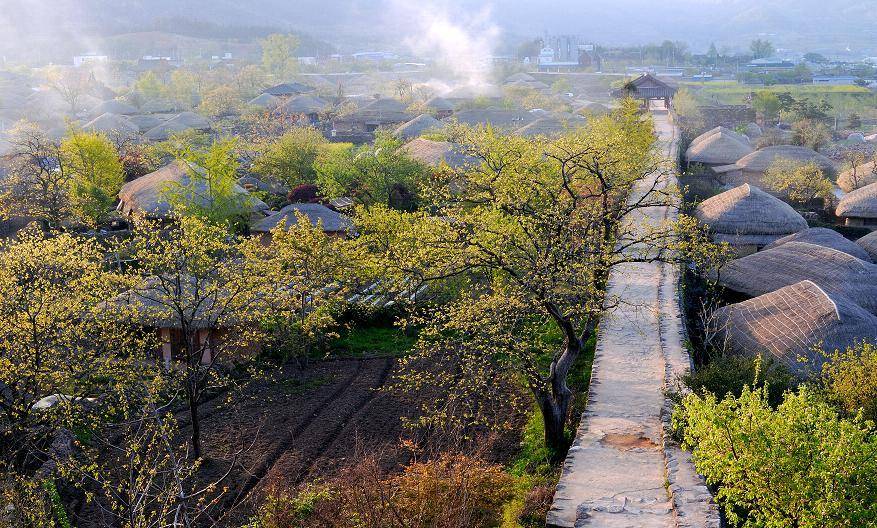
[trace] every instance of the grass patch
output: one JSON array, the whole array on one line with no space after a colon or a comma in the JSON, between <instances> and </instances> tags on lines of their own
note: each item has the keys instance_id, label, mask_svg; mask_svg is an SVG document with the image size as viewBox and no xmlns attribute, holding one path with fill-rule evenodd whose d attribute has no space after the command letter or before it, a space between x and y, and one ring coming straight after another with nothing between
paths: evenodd
<instances>
[{"instance_id":1,"label":"grass patch","mask_svg":"<svg viewBox=\"0 0 877 528\"><path fill-rule=\"evenodd\" d=\"M841 85L783 84L764 86L746 85L732 81L726 82L685 83L701 101L711 103L717 101L723 104L745 104L749 93L767 91L775 94L788 93L797 99L803 98L818 101L825 99L833 106L834 110L830 115L841 114L856 112L865 115L873 114L877 105L877 97L869 89L854 85Z\"/></svg>"},{"instance_id":2,"label":"grass patch","mask_svg":"<svg viewBox=\"0 0 877 528\"><path fill-rule=\"evenodd\" d=\"M508 465L508 472L516 478L515 497L504 506L502 528L529 528L544 525L544 516L550 503L554 488L560 475L560 466L552 462L553 456L552 450L545 446L543 417L540 410L534 406L523 429L521 437L521 446L516 458ZM595 352L596 335L587 341L585 348L577 359L570 373L568 384L574 393L571 409L571 419L567 428L571 443L579 418L585 409ZM545 338L553 341L559 337L548 333Z\"/></svg>"},{"instance_id":3,"label":"grass patch","mask_svg":"<svg viewBox=\"0 0 877 528\"><path fill-rule=\"evenodd\" d=\"M405 355L414 345L417 337L408 335L401 329L396 327L374 326L356 326L342 332L330 345L332 355L339 357L357 358L367 356L396 357Z\"/></svg>"}]
</instances>

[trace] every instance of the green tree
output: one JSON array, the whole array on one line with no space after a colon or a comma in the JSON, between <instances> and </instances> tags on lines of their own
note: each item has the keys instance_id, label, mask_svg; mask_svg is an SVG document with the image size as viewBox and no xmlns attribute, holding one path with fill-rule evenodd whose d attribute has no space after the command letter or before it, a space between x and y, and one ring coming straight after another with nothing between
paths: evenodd
<instances>
[{"instance_id":1,"label":"green tree","mask_svg":"<svg viewBox=\"0 0 877 528\"><path fill-rule=\"evenodd\" d=\"M753 108L762 115L767 122L775 122L779 115L779 112L781 108L781 103L778 97L772 92L765 90L756 93L752 101Z\"/></svg>"},{"instance_id":2,"label":"green tree","mask_svg":"<svg viewBox=\"0 0 877 528\"><path fill-rule=\"evenodd\" d=\"M11 148L9 156L9 172L0 194L0 212L4 217L15 216L35 217L45 228L58 228L69 213L69 174L63 164L56 164L51 161L61 159L58 145L49 140L35 123L22 121L15 124L6 134Z\"/></svg>"},{"instance_id":3,"label":"green tree","mask_svg":"<svg viewBox=\"0 0 877 528\"><path fill-rule=\"evenodd\" d=\"M252 165L253 171L267 178L282 182L289 190L300 184L310 184L316 181L315 161L328 142L320 132L314 128L294 127L275 140L262 143L257 149L257 153Z\"/></svg>"},{"instance_id":4,"label":"green tree","mask_svg":"<svg viewBox=\"0 0 877 528\"><path fill-rule=\"evenodd\" d=\"M720 401L711 393L688 395L674 414L674 422L683 432L683 446L691 451L696 468L710 484L718 486L717 499L732 526L749 528L794 526L804 528L828 526L870 526L877 523L877 440L868 424L857 419L843 419L810 389L802 388L796 393L788 393L783 403L775 410L770 407L765 390L751 390L747 388L738 399L730 396Z\"/></svg>"},{"instance_id":5,"label":"green tree","mask_svg":"<svg viewBox=\"0 0 877 528\"><path fill-rule=\"evenodd\" d=\"M238 93L235 89L224 85L212 89L206 92L202 98L198 108L201 113L214 118L219 118L231 116L238 114L241 110L243 105Z\"/></svg>"},{"instance_id":6,"label":"green tree","mask_svg":"<svg viewBox=\"0 0 877 528\"><path fill-rule=\"evenodd\" d=\"M119 191L124 182L124 171L119 155L112 143L103 134L75 131L62 141L60 150L62 163L69 175L70 201L73 212L81 219L93 225L103 222L111 213Z\"/></svg>"},{"instance_id":7,"label":"green tree","mask_svg":"<svg viewBox=\"0 0 877 528\"><path fill-rule=\"evenodd\" d=\"M166 89L167 94L178 109L186 110L190 110L195 106L200 92L198 78L193 72L180 69L172 73Z\"/></svg>"},{"instance_id":8,"label":"green tree","mask_svg":"<svg viewBox=\"0 0 877 528\"><path fill-rule=\"evenodd\" d=\"M641 118L634 102L628 99L614 115L592 119L586 128L570 133L555 141L502 135L491 129L460 129L456 138L479 163L469 169L440 171L424 185L425 208L409 214L378 206L357 215L360 240L382 256L378 266L401 291L416 291L426 283L440 291L446 286L450 301L425 307L412 322L422 327L415 355L403 360L402 386L412 387L434 382L446 396L428 404L423 419L433 425L487 421L491 398L509 399L502 382L523 380L543 414L546 444L561 454L565 448L565 430L572 394L566 380L604 312L606 284L611 270L625 261L658 259L659 249L670 247L678 229L684 229L690 240L703 239L689 218L676 223L630 228L622 220L635 210L672 203L672 192L648 180L658 168L651 120ZM623 248L648 241L642 253L629 254ZM641 199L627 202L635 186L642 190ZM478 399L480 408L469 405Z\"/></svg>"},{"instance_id":9,"label":"green tree","mask_svg":"<svg viewBox=\"0 0 877 528\"><path fill-rule=\"evenodd\" d=\"M843 411L847 416L855 417L860 411L866 419L877 423L877 346L870 343L861 343L844 351L836 351L830 355L830 361L823 366L821 377L821 382L828 400Z\"/></svg>"},{"instance_id":10,"label":"green tree","mask_svg":"<svg viewBox=\"0 0 877 528\"><path fill-rule=\"evenodd\" d=\"M820 167L814 162L802 163L784 159L778 159L770 165L764 174L763 183L770 189L778 193L787 195L789 200L802 206L811 205L815 199L821 199L828 205L833 200L834 185L825 175Z\"/></svg>"},{"instance_id":11,"label":"green tree","mask_svg":"<svg viewBox=\"0 0 877 528\"><path fill-rule=\"evenodd\" d=\"M812 119L802 119L792 124L792 139L794 144L810 148L814 150L819 150L827 145L831 140L831 133L829 129L823 122Z\"/></svg>"},{"instance_id":12,"label":"green tree","mask_svg":"<svg viewBox=\"0 0 877 528\"><path fill-rule=\"evenodd\" d=\"M165 197L176 213L182 216L197 216L215 225L221 225L231 229L240 229L247 221L254 205L254 198L247 193L241 191L237 183L238 162L235 150L237 143L234 139L216 140L204 151L188 148L178 153L177 157L186 165L189 175L188 181L184 183L175 183L162 190Z\"/></svg>"},{"instance_id":13,"label":"green tree","mask_svg":"<svg viewBox=\"0 0 877 528\"><path fill-rule=\"evenodd\" d=\"M415 193L425 173L425 167L419 163L412 160L401 150L402 142L387 134L378 134L373 145L354 148L348 145L324 149L317 158L314 166L317 173L317 183L324 195L329 198L350 197L359 204L368 205L381 204L402 207L408 207L405 200L397 200L401 194Z\"/></svg>"},{"instance_id":14,"label":"green tree","mask_svg":"<svg viewBox=\"0 0 877 528\"><path fill-rule=\"evenodd\" d=\"M153 100L163 98L167 93L167 88L154 72L150 71L147 71L138 78L134 85L134 89L146 100Z\"/></svg>"},{"instance_id":15,"label":"green tree","mask_svg":"<svg viewBox=\"0 0 877 528\"><path fill-rule=\"evenodd\" d=\"M48 236L27 229L15 238L3 242L0 248L0 384L3 388L0 412L0 466L23 474L61 428L96 427L116 410L117 396L144 371L142 352L150 347L123 317L119 322L105 318L102 303L127 285L123 276L104 270L104 252L94 241L66 234ZM43 398L54 396L55 406L41 410L34 406ZM83 406L85 398L101 398Z\"/></svg>"},{"instance_id":16,"label":"green tree","mask_svg":"<svg viewBox=\"0 0 877 528\"><path fill-rule=\"evenodd\" d=\"M291 34L271 34L261 41L262 53L262 63L264 70L273 76L276 81L295 72L297 68L297 63L294 53L298 49L300 42L299 38Z\"/></svg>"},{"instance_id":17,"label":"green tree","mask_svg":"<svg viewBox=\"0 0 877 528\"><path fill-rule=\"evenodd\" d=\"M771 57L775 53L775 49L773 45L770 41L759 39L755 39L750 44L750 50L753 57L755 59Z\"/></svg>"}]
</instances>

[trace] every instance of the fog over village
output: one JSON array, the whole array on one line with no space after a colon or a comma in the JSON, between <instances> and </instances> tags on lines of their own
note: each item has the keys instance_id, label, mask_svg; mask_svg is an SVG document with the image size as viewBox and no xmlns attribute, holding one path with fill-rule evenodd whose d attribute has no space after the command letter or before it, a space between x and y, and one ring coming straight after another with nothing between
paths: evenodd
<instances>
[{"instance_id":1,"label":"fog over village","mask_svg":"<svg viewBox=\"0 0 877 528\"><path fill-rule=\"evenodd\" d=\"M877 0L554 0L253 0L0 0L0 528L766 528L877 527L877 5Z\"/></svg>"}]
</instances>

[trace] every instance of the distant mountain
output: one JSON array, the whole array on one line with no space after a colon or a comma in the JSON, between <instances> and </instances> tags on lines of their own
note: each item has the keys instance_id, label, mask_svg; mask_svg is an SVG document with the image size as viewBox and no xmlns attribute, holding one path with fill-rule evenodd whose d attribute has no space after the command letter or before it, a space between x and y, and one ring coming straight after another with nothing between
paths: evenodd
<instances>
[{"instance_id":1,"label":"distant mountain","mask_svg":"<svg viewBox=\"0 0 877 528\"><path fill-rule=\"evenodd\" d=\"M779 46L818 51L839 50L850 46L854 51L877 55L877 0L667 0L658 3L651 0L407 0L404 15L396 8L402 0L5 0L0 15L0 53L28 45L33 41L67 39L87 48L89 34L136 30L158 19L186 18L230 26L264 26L295 29L348 48L398 45L412 28L404 18L419 8L425 18L438 9L461 21L489 5L494 21L508 34L535 36L546 32L583 35L596 42L608 44L636 44L670 39L689 42L694 49L706 48L711 43L743 47L753 38L766 37Z\"/></svg>"}]
</instances>

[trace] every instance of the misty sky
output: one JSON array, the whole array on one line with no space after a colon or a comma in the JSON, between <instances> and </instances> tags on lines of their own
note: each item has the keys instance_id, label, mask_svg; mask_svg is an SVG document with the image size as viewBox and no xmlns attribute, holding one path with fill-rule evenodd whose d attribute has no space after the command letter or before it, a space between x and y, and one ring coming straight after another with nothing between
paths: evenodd
<instances>
[{"instance_id":1,"label":"misty sky","mask_svg":"<svg viewBox=\"0 0 877 528\"><path fill-rule=\"evenodd\" d=\"M43 45L70 47L70 53L88 51L88 35L109 31L133 31L156 18L181 16L226 25L267 25L303 31L345 48L383 47L416 44L425 31L462 31L479 46L493 46L513 38L534 37L546 32L577 34L601 44L639 44L667 39L687 41L695 51L704 50L711 42L741 49L754 37L769 37L779 46L816 51L844 50L848 45L856 54L877 55L877 0L668 0L658 3L651 0L283 0L0 0L0 52ZM450 41L433 44L447 47Z\"/></svg>"}]
</instances>

